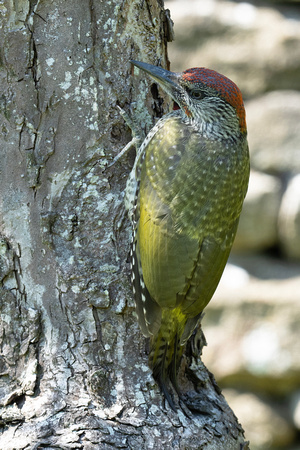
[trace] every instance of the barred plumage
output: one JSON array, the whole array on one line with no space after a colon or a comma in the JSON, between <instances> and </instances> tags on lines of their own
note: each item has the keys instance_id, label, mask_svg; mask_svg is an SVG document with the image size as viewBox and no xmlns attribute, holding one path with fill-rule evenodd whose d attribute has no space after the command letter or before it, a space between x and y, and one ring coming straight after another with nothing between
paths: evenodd
<instances>
[{"instance_id":1,"label":"barred plumage","mask_svg":"<svg viewBox=\"0 0 300 450\"><path fill-rule=\"evenodd\" d=\"M218 284L228 258L235 235L243 202L247 189L249 173L249 161L244 108L240 92L235 84L222 75L208 69L190 69L179 75L144 63L133 61L134 65L145 71L168 92L181 108L163 117L151 131L139 150L134 167L127 184L126 204L133 222L132 263L132 281L134 288L138 319L142 332L152 340L149 361L154 376L171 406L175 408L169 389L169 382L180 393L176 378L184 344L191 335L203 310L211 298Z\"/></svg>"}]
</instances>

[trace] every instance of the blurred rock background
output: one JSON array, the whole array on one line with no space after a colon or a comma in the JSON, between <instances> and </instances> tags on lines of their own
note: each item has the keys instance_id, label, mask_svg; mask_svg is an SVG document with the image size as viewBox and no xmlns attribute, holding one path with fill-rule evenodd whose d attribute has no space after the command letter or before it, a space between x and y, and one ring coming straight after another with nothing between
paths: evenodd
<instances>
[{"instance_id":1,"label":"blurred rock background","mask_svg":"<svg viewBox=\"0 0 300 450\"><path fill-rule=\"evenodd\" d=\"M175 31L175 41L168 45L172 71L180 71L190 67L203 66L217 70L235 81L242 90L246 106L251 162L252 169L249 188L233 252L213 300L207 308L203 326L208 344L203 356L204 361L222 387L225 396L243 425L252 450L277 449L300 450L300 3L294 1L236 2L216 0L170 0L165 2L165 7L170 9Z\"/></svg>"}]
</instances>

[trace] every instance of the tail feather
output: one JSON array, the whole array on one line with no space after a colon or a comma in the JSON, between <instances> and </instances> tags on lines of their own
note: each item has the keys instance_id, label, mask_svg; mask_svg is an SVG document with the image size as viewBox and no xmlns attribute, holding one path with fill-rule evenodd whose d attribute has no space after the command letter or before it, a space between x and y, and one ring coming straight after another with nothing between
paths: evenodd
<instances>
[{"instance_id":1,"label":"tail feather","mask_svg":"<svg viewBox=\"0 0 300 450\"><path fill-rule=\"evenodd\" d=\"M178 373L183 352L184 347L181 343L181 338L176 333L176 337L174 340L174 350L171 362L168 371L170 380L178 395L180 396L180 391L177 378L178 378Z\"/></svg>"},{"instance_id":2,"label":"tail feather","mask_svg":"<svg viewBox=\"0 0 300 450\"><path fill-rule=\"evenodd\" d=\"M181 338L185 325L187 319L184 315L180 314L176 310L175 312L167 310L168 311L163 311L161 325L157 334L152 337L151 344L151 349L149 357L149 364L153 372L153 376L160 388L169 404L174 411L176 408L170 392L171 385L179 395L180 393L177 381L177 376L183 349L181 342Z\"/></svg>"},{"instance_id":3,"label":"tail feather","mask_svg":"<svg viewBox=\"0 0 300 450\"><path fill-rule=\"evenodd\" d=\"M131 249L132 279L132 284L134 289L136 304L136 310L140 327L145 336L150 336L151 342L151 346L149 358L149 365L152 370L154 378L172 409L177 410L171 395L172 386L180 398L180 391L177 380L178 372L183 351L184 345L196 326L199 316L192 318L187 318L186 314L182 312L180 305L174 308L162 308L151 296L144 281L141 267L140 254L135 234L134 234Z\"/></svg>"},{"instance_id":4,"label":"tail feather","mask_svg":"<svg viewBox=\"0 0 300 450\"><path fill-rule=\"evenodd\" d=\"M173 410L176 411L175 404L170 393L170 387L169 383L170 379L169 374L169 368L170 364L169 359L173 357L173 353L176 348L171 345L161 336L156 336L156 339L152 343L151 350L149 358L149 364L152 369L153 376L164 396ZM177 387L177 381L176 384Z\"/></svg>"}]
</instances>

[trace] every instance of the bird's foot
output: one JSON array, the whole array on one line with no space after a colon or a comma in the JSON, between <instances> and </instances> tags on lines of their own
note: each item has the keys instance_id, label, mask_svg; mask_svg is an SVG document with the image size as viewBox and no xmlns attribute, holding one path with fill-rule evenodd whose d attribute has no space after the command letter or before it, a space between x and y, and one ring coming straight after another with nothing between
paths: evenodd
<instances>
[{"instance_id":1,"label":"bird's foot","mask_svg":"<svg viewBox=\"0 0 300 450\"><path fill-rule=\"evenodd\" d=\"M108 168L112 167L117 161L121 158L133 147L135 147L137 151L143 139L137 126L134 120L127 112L117 105L117 109L118 108L121 115L128 126L131 130L132 134L132 138L130 142L117 154L113 160L107 167Z\"/></svg>"}]
</instances>

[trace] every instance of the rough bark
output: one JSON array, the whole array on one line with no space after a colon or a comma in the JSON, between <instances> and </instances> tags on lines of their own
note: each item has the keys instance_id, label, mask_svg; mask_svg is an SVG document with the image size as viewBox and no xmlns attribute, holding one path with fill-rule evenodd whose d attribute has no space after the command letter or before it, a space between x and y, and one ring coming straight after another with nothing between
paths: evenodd
<instances>
[{"instance_id":1,"label":"rough bark","mask_svg":"<svg viewBox=\"0 0 300 450\"><path fill-rule=\"evenodd\" d=\"M1 176L0 267L1 282L0 303L0 381L1 449L72 448L94 449L127 448L234 449L245 448L242 429L195 351L197 335L184 361L182 370L199 391L192 402L196 412L187 417L180 410L177 415L164 404L147 365L147 347L133 314L134 308L128 276L128 254L130 238L130 226L123 210L123 194L126 181L134 156L133 152L109 169L108 164L130 139L130 131L120 116L117 105L128 110L137 118L142 131L147 132L156 117L167 111L170 105L155 85L149 86L149 80L131 77L129 59L134 58L167 66L166 42L170 27L162 2L154 0L111 1L79 0L2 0L0 4L1 21L0 78Z\"/></svg>"}]
</instances>

